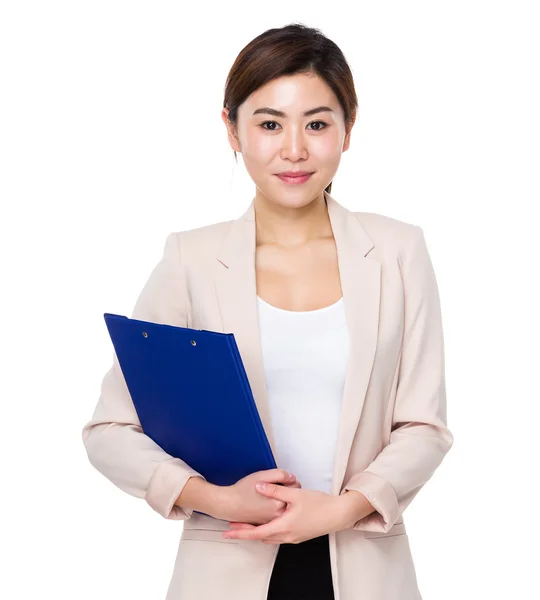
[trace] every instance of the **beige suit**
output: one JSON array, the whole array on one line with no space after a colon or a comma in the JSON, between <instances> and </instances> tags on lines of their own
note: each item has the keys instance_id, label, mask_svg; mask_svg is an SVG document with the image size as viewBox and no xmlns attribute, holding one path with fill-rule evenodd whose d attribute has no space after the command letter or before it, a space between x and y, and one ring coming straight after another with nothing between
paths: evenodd
<instances>
[{"instance_id":1,"label":"beige suit","mask_svg":"<svg viewBox=\"0 0 540 600\"><path fill-rule=\"evenodd\" d=\"M443 337L438 286L421 227L374 213L350 211L325 192L329 216L337 248L340 276L350 337L350 347L332 489L334 496L353 488L363 493L377 510L350 528L330 534L330 555L336 600L421 600L402 513L433 474L453 444L453 437L446 425L446 397ZM180 459L171 457L143 433L115 355L112 367L103 378L101 394L92 419L83 428L83 439L91 464L123 491L141 498L166 519L185 520L166 600L265 600L278 546L257 541L221 539L221 533L229 523L173 505L190 476L200 475ZM255 214L253 201L241 218L168 235L162 259L153 270L133 309L132 318L180 326L234 333L270 445L275 450L267 398L258 323L255 260Z\"/></svg>"}]
</instances>

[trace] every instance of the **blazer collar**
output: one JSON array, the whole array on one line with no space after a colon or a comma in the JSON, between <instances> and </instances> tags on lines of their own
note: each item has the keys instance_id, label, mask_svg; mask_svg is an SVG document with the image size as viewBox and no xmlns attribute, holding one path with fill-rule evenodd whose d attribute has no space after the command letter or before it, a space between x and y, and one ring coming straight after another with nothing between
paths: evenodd
<instances>
[{"instance_id":1,"label":"blazer collar","mask_svg":"<svg viewBox=\"0 0 540 600\"><path fill-rule=\"evenodd\" d=\"M376 351L379 316L381 262L367 257L374 244L357 215L340 204L328 193L324 192L329 217L337 249L338 263L349 334L349 358L344 389L334 470L333 493L338 494L344 476L348 458L362 411ZM256 224L253 198L245 213L233 222L218 252L215 276L215 284L224 332L233 333L244 364L253 395L274 456L276 452L268 401L259 327L255 264L256 248Z\"/></svg>"},{"instance_id":2,"label":"blazer collar","mask_svg":"<svg viewBox=\"0 0 540 600\"><path fill-rule=\"evenodd\" d=\"M343 237L353 229L356 250L364 257L375 246L355 213L349 210L335 200L331 195L324 191L324 195L327 205L329 219L333 230L338 252L349 241ZM238 258L243 257L246 239L242 239L242 234L250 236L250 242L255 243L255 207L253 198L247 209L239 218L232 222L232 226L219 250L217 258L227 267Z\"/></svg>"}]
</instances>

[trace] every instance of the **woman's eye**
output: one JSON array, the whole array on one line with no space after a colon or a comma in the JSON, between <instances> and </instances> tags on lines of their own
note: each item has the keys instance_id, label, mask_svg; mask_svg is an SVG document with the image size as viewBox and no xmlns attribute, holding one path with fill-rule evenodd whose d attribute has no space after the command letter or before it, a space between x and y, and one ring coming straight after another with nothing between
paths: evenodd
<instances>
[{"instance_id":1,"label":"woman's eye","mask_svg":"<svg viewBox=\"0 0 540 600\"><path fill-rule=\"evenodd\" d=\"M326 123L322 121L314 121L309 124L314 124L314 123L322 125L322 127L318 127L315 131L320 131L320 130L325 128L326 127Z\"/></svg>"},{"instance_id":2,"label":"woman's eye","mask_svg":"<svg viewBox=\"0 0 540 600\"><path fill-rule=\"evenodd\" d=\"M276 129L272 127L273 128L268 128L264 126L267 125L278 125L278 123L274 121L264 121L260 126L264 129L268 130L269 131L275 131ZM325 122L321 121L314 121L309 123L309 125L318 124L322 125L322 127L318 127L313 131L319 131L323 129L327 126Z\"/></svg>"},{"instance_id":3,"label":"woman's eye","mask_svg":"<svg viewBox=\"0 0 540 600\"><path fill-rule=\"evenodd\" d=\"M271 131L275 130L272 128L268 129L265 125L274 124L278 124L274 121L264 121L260 126L264 129Z\"/></svg>"}]
</instances>

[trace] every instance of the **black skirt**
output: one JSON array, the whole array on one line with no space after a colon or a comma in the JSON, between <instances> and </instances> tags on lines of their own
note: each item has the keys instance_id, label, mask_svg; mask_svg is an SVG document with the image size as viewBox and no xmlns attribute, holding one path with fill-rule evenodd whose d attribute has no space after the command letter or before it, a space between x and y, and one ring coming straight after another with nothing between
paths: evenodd
<instances>
[{"instance_id":1,"label":"black skirt","mask_svg":"<svg viewBox=\"0 0 540 600\"><path fill-rule=\"evenodd\" d=\"M276 560L270 581L267 600L334 600L330 562L329 545L329 538L328 534L296 544L280 544Z\"/></svg>"}]
</instances>

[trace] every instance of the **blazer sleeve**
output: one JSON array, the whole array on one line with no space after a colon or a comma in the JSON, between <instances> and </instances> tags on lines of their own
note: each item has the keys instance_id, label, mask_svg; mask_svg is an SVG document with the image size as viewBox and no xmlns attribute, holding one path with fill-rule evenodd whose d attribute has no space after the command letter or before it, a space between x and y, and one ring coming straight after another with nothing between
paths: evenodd
<instances>
[{"instance_id":1,"label":"blazer sleeve","mask_svg":"<svg viewBox=\"0 0 540 600\"><path fill-rule=\"evenodd\" d=\"M183 508L173 504L189 479L194 476L204 477L182 460L167 453L143 432L116 355L113 350L113 364L103 377L100 395L91 420L83 426L82 437L90 463L116 486L131 495L145 500L154 510L167 519L184 520L191 518L193 509ZM170 233L166 238L163 256L151 273L137 300L131 318L187 327L186 294L180 259L179 233Z\"/></svg>"},{"instance_id":2,"label":"blazer sleeve","mask_svg":"<svg viewBox=\"0 0 540 600\"><path fill-rule=\"evenodd\" d=\"M453 444L453 436L447 426L444 343L439 293L434 271L421 227L414 225L413 234L401 256L400 261L405 301L404 331L389 442L364 471L353 475L342 488L340 495L352 489L361 492L376 510L356 522L352 529L379 532L388 532L423 486L431 477Z\"/></svg>"}]
</instances>

